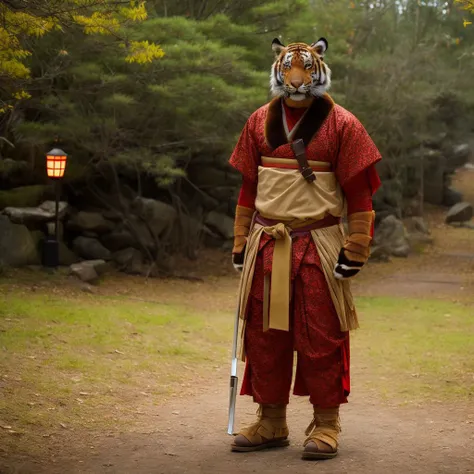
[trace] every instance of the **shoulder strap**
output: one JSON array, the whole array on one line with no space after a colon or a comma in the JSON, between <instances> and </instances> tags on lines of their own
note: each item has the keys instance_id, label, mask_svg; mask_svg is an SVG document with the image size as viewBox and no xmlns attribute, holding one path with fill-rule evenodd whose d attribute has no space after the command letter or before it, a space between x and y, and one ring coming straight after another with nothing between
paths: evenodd
<instances>
[{"instance_id":1,"label":"shoulder strap","mask_svg":"<svg viewBox=\"0 0 474 474\"><path fill-rule=\"evenodd\" d=\"M316 180L316 176L313 171L311 167L309 166L305 150L305 146L302 139L297 139L291 143L291 147L294 154L298 163L300 171L302 175L308 183L312 183Z\"/></svg>"}]
</instances>

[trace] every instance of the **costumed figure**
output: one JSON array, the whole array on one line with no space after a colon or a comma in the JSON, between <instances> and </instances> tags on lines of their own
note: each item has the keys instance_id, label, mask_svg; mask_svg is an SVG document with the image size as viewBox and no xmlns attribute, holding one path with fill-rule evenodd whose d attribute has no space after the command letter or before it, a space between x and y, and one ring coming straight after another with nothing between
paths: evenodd
<instances>
[{"instance_id":1,"label":"costumed figure","mask_svg":"<svg viewBox=\"0 0 474 474\"><path fill-rule=\"evenodd\" d=\"M241 348L246 365L241 391L241 395L250 395L259 406L257 421L233 437L233 451L249 451L289 445L286 412L291 387L294 353L298 356L293 394L310 397L313 413L304 445L303 458L332 458L337 454L340 429L339 406L347 401L350 390L349 363L349 331L359 327L348 280L357 274L368 259L374 220L371 198L381 183L374 165L381 157L371 138L356 117L333 101L326 91L330 88L331 72L323 58L328 45L326 39L322 38L311 45L296 42L284 47L277 38L271 44L276 56L271 73L271 89L274 99L250 115L230 160L231 165L242 174L243 180L235 216L233 263L242 272L240 287L240 317L243 321ZM340 219L347 214L348 232L347 237Z\"/></svg>"}]
</instances>

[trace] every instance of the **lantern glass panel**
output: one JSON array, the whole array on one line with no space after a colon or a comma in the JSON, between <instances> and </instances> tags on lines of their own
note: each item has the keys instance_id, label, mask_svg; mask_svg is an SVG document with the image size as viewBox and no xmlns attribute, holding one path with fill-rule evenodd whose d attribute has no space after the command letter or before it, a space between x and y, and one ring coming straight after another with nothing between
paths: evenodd
<instances>
[{"instance_id":1,"label":"lantern glass panel","mask_svg":"<svg viewBox=\"0 0 474 474\"><path fill-rule=\"evenodd\" d=\"M47 155L47 173L48 177L55 179L61 178L64 176L66 164L67 157L64 155L55 156L57 155Z\"/></svg>"}]
</instances>

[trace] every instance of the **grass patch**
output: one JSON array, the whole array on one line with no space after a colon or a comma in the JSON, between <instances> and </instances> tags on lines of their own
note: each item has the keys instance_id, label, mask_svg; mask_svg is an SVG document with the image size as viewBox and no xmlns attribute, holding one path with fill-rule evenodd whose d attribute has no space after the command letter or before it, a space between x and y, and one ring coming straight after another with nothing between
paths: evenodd
<instances>
[{"instance_id":1,"label":"grass patch","mask_svg":"<svg viewBox=\"0 0 474 474\"><path fill-rule=\"evenodd\" d=\"M355 375L354 380L355 384L362 384L369 390L388 399L396 399L404 403L436 401L470 400L474 399L474 307L440 301L386 298L363 298L358 300L358 305L362 328L352 335L352 360Z\"/></svg>"},{"instance_id":2,"label":"grass patch","mask_svg":"<svg viewBox=\"0 0 474 474\"><path fill-rule=\"evenodd\" d=\"M0 428L0 444L9 451L22 439L28 440L30 452L35 452L34 435L57 436L66 429L120 429L136 417L137 408L159 403L177 391L185 393L195 380L207 374L227 358L232 319L227 314L199 313L184 307L147 302L129 301L94 295L59 296L46 293L29 293L19 289L10 289L0 295L0 348L2 362L0 372L0 426L10 426L15 433Z\"/></svg>"}]
</instances>

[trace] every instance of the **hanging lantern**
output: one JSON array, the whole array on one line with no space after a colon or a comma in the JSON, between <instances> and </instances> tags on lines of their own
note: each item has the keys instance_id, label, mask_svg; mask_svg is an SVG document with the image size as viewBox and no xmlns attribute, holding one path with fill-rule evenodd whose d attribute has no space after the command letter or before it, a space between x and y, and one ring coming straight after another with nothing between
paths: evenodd
<instances>
[{"instance_id":1,"label":"hanging lantern","mask_svg":"<svg viewBox=\"0 0 474 474\"><path fill-rule=\"evenodd\" d=\"M65 171L67 158L67 154L62 150L58 148L55 148L48 152L46 157L47 173L48 177L52 179L59 179L63 178Z\"/></svg>"}]
</instances>

